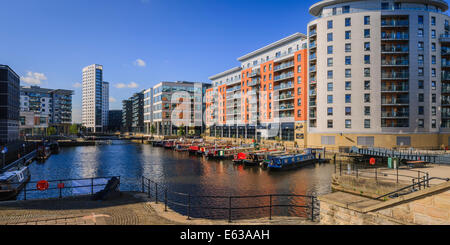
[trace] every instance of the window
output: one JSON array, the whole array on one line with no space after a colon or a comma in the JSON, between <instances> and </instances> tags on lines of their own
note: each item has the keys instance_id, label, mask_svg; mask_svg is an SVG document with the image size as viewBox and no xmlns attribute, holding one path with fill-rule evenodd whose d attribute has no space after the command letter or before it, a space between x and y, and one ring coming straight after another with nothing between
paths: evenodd
<instances>
[{"instance_id":1,"label":"window","mask_svg":"<svg viewBox=\"0 0 450 245\"><path fill-rule=\"evenodd\" d=\"M351 31L345 31L345 39L347 40L351 39Z\"/></svg>"},{"instance_id":2,"label":"window","mask_svg":"<svg viewBox=\"0 0 450 245\"><path fill-rule=\"evenodd\" d=\"M350 43L346 43L345 46L345 52L351 52L351 44Z\"/></svg>"},{"instance_id":3,"label":"window","mask_svg":"<svg viewBox=\"0 0 450 245\"><path fill-rule=\"evenodd\" d=\"M297 94L300 95L301 95L301 88L300 86L297 90Z\"/></svg>"},{"instance_id":4,"label":"window","mask_svg":"<svg viewBox=\"0 0 450 245\"><path fill-rule=\"evenodd\" d=\"M300 98L297 100L298 104L297 102L298 106L301 106L301 98Z\"/></svg>"},{"instance_id":5,"label":"window","mask_svg":"<svg viewBox=\"0 0 450 245\"><path fill-rule=\"evenodd\" d=\"M345 69L345 76L346 78L350 78L351 76L351 69Z\"/></svg>"},{"instance_id":6,"label":"window","mask_svg":"<svg viewBox=\"0 0 450 245\"><path fill-rule=\"evenodd\" d=\"M394 2L394 9L399 10L397 9L401 9L401 3L396 2L395 4Z\"/></svg>"},{"instance_id":7,"label":"window","mask_svg":"<svg viewBox=\"0 0 450 245\"><path fill-rule=\"evenodd\" d=\"M383 2L381 4L381 8L382 10L386 10L389 9L389 3Z\"/></svg>"},{"instance_id":8,"label":"window","mask_svg":"<svg viewBox=\"0 0 450 245\"><path fill-rule=\"evenodd\" d=\"M364 29L364 38L370 38L370 29Z\"/></svg>"},{"instance_id":9,"label":"window","mask_svg":"<svg viewBox=\"0 0 450 245\"><path fill-rule=\"evenodd\" d=\"M365 42L364 45L364 51L370 51L370 42Z\"/></svg>"},{"instance_id":10,"label":"window","mask_svg":"<svg viewBox=\"0 0 450 245\"><path fill-rule=\"evenodd\" d=\"M370 64L370 55L364 55L364 64Z\"/></svg>"},{"instance_id":11,"label":"window","mask_svg":"<svg viewBox=\"0 0 450 245\"><path fill-rule=\"evenodd\" d=\"M327 128L333 128L333 120L327 120Z\"/></svg>"},{"instance_id":12,"label":"window","mask_svg":"<svg viewBox=\"0 0 450 245\"><path fill-rule=\"evenodd\" d=\"M364 102L366 103L370 103L370 94L366 93L365 95L364 93Z\"/></svg>"},{"instance_id":13,"label":"window","mask_svg":"<svg viewBox=\"0 0 450 245\"><path fill-rule=\"evenodd\" d=\"M431 107L431 112L432 116L436 116L436 107L434 106Z\"/></svg>"},{"instance_id":14,"label":"window","mask_svg":"<svg viewBox=\"0 0 450 245\"><path fill-rule=\"evenodd\" d=\"M302 80L302 78L303 77L299 76L297 78L297 83L300 84L301 84Z\"/></svg>"},{"instance_id":15,"label":"window","mask_svg":"<svg viewBox=\"0 0 450 245\"><path fill-rule=\"evenodd\" d=\"M328 79L332 79L333 77L333 71L331 70L330 69L327 73L327 77Z\"/></svg>"},{"instance_id":16,"label":"window","mask_svg":"<svg viewBox=\"0 0 450 245\"><path fill-rule=\"evenodd\" d=\"M351 107L345 107L345 115L347 116L351 116Z\"/></svg>"},{"instance_id":17,"label":"window","mask_svg":"<svg viewBox=\"0 0 450 245\"><path fill-rule=\"evenodd\" d=\"M418 102L424 102L424 94L423 93L419 93L418 96Z\"/></svg>"},{"instance_id":18,"label":"window","mask_svg":"<svg viewBox=\"0 0 450 245\"><path fill-rule=\"evenodd\" d=\"M297 61L300 62L301 62L301 55L298 55L297 57Z\"/></svg>"},{"instance_id":19,"label":"window","mask_svg":"<svg viewBox=\"0 0 450 245\"><path fill-rule=\"evenodd\" d=\"M327 103L329 104L333 103L333 95L328 95L327 98Z\"/></svg>"},{"instance_id":20,"label":"window","mask_svg":"<svg viewBox=\"0 0 450 245\"><path fill-rule=\"evenodd\" d=\"M328 116L332 116L333 114L333 108L332 107L328 107L327 110L327 114Z\"/></svg>"},{"instance_id":21,"label":"window","mask_svg":"<svg viewBox=\"0 0 450 245\"><path fill-rule=\"evenodd\" d=\"M328 83L327 86L327 91L333 91L333 83Z\"/></svg>"},{"instance_id":22,"label":"window","mask_svg":"<svg viewBox=\"0 0 450 245\"><path fill-rule=\"evenodd\" d=\"M431 32L431 36L434 40L436 37L436 30L432 30Z\"/></svg>"},{"instance_id":23,"label":"window","mask_svg":"<svg viewBox=\"0 0 450 245\"><path fill-rule=\"evenodd\" d=\"M364 109L364 115L366 116L370 116L371 112L370 113L371 109L370 111L370 106L365 106Z\"/></svg>"},{"instance_id":24,"label":"window","mask_svg":"<svg viewBox=\"0 0 450 245\"><path fill-rule=\"evenodd\" d=\"M364 16L364 25L370 25L370 16Z\"/></svg>"},{"instance_id":25,"label":"window","mask_svg":"<svg viewBox=\"0 0 450 245\"><path fill-rule=\"evenodd\" d=\"M424 81L423 80L419 80L418 83L418 89L424 89Z\"/></svg>"},{"instance_id":26,"label":"window","mask_svg":"<svg viewBox=\"0 0 450 245\"><path fill-rule=\"evenodd\" d=\"M432 77L436 77L436 70L437 69L433 68L432 67L431 72Z\"/></svg>"},{"instance_id":27,"label":"window","mask_svg":"<svg viewBox=\"0 0 450 245\"><path fill-rule=\"evenodd\" d=\"M272 74L269 74L269 80L272 80Z\"/></svg>"},{"instance_id":28,"label":"window","mask_svg":"<svg viewBox=\"0 0 450 245\"><path fill-rule=\"evenodd\" d=\"M347 5L342 7L342 12L343 14L351 12L350 11L350 6Z\"/></svg>"},{"instance_id":29,"label":"window","mask_svg":"<svg viewBox=\"0 0 450 245\"><path fill-rule=\"evenodd\" d=\"M345 94L345 103L351 103L351 94Z\"/></svg>"},{"instance_id":30,"label":"window","mask_svg":"<svg viewBox=\"0 0 450 245\"><path fill-rule=\"evenodd\" d=\"M333 33L328 33L327 36L327 40L328 42L333 41Z\"/></svg>"},{"instance_id":31,"label":"window","mask_svg":"<svg viewBox=\"0 0 450 245\"><path fill-rule=\"evenodd\" d=\"M370 90L370 81L364 81L364 90Z\"/></svg>"},{"instance_id":32,"label":"window","mask_svg":"<svg viewBox=\"0 0 450 245\"><path fill-rule=\"evenodd\" d=\"M351 56L345 56L345 64L347 65L351 65Z\"/></svg>"},{"instance_id":33,"label":"window","mask_svg":"<svg viewBox=\"0 0 450 245\"><path fill-rule=\"evenodd\" d=\"M424 115L424 107L423 106L419 106L418 109L418 115Z\"/></svg>"},{"instance_id":34,"label":"window","mask_svg":"<svg viewBox=\"0 0 450 245\"><path fill-rule=\"evenodd\" d=\"M436 90L436 81L431 81L431 86L432 90Z\"/></svg>"},{"instance_id":35,"label":"window","mask_svg":"<svg viewBox=\"0 0 450 245\"><path fill-rule=\"evenodd\" d=\"M333 58L328 58L327 61L327 65L328 67L332 67L333 65Z\"/></svg>"},{"instance_id":36,"label":"window","mask_svg":"<svg viewBox=\"0 0 450 245\"><path fill-rule=\"evenodd\" d=\"M327 47L327 54L333 54L333 46L331 45Z\"/></svg>"},{"instance_id":37,"label":"window","mask_svg":"<svg viewBox=\"0 0 450 245\"><path fill-rule=\"evenodd\" d=\"M364 77L370 77L370 68L364 68Z\"/></svg>"},{"instance_id":38,"label":"window","mask_svg":"<svg viewBox=\"0 0 450 245\"><path fill-rule=\"evenodd\" d=\"M335 136L321 136L321 144L324 145L335 145Z\"/></svg>"},{"instance_id":39,"label":"window","mask_svg":"<svg viewBox=\"0 0 450 245\"><path fill-rule=\"evenodd\" d=\"M431 46L432 52L435 52L436 50L436 43L432 43Z\"/></svg>"},{"instance_id":40,"label":"window","mask_svg":"<svg viewBox=\"0 0 450 245\"><path fill-rule=\"evenodd\" d=\"M423 25L424 23L424 19L423 15L419 15L418 18L418 23L419 25Z\"/></svg>"},{"instance_id":41,"label":"window","mask_svg":"<svg viewBox=\"0 0 450 245\"><path fill-rule=\"evenodd\" d=\"M436 94L432 94L432 103L436 103Z\"/></svg>"},{"instance_id":42,"label":"window","mask_svg":"<svg viewBox=\"0 0 450 245\"><path fill-rule=\"evenodd\" d=\"M300 64L297 68L297 73L301 73L301 66Z\"/></svg>"},{"instance_id":43,"label":"window","mask_svg":"<svg viewBox=\"0 0 450 245\"><path fill-rule=\"evenodd\" d=\"M420 128L424 128L424 119L418 119L418 127Z\"/></svg>"},{"instance_id":44,"label":"window","mask_svg":"<svg viewBox=\"0 0 450 245\"><path fill-rule=\"evenodd\" d=\"M418 37L423 37L424 35L424 29L420 28L418 30Z\"/></svg>"},{"instance_id":45,"label":"window","mask_svg":"<svg viewBox=\"0 0 450 245\"><path fill-rule=\"evenodd\" d=\"M418 65L422 65L420 66L424 65L424 55L418 55Z\"/></svg>"},{"instance_id":46,"label":"window","mask_svg":"<svg viewBox=\"0 0 450 245\"><path fill-rule=\"evenodd\" d=\"M332 29L333 27L333 21L331 20L330 19L327 23L327 29Z\"/></svg>"},{"instance_id":47,"label":"window","mask_svg":"<svg viewBox=\"0 0 450 245\"><path fill-rule=\"evenodd\" d=\"M272 64L269 64L269 71L273 70L272 69Z\"/></svg>"},{"instance_id":48,"label":"window","mask_svg":"<svg viewBox=\"0 0 450 245\"><path fill-rule=\"evenodd\" d=\"M432 55L431 63L434 64L436 64L436 56L434 55Z\"/></svg>"},{"instance_id":49,"label":"window","mask_svg":"<svg viewBox=\"0 0 450 245\"><path fill-rule=\"evenodd\" d=\"M351 26L351 18L345 18L345 26Z\"/></svg>"},{"instance_id":50,"label":"window","mask_svg":"<svg viewBox=\"0 0 450 245\"><path fill-rule=\"evenodd\" d=\"M351 90L351 81L346 81L345 84L345 90Z\"/></svg>"},{"instance_id":51,"label":"window","mask_svg":"<svg viewBox=\"0 0 450 245\"><path fill-rule=\"evenodd\" d=\"M338 8L334 7L332 9L332 14L335 15L337 14L337 9Z\"/></svg>"},{"instance_id":52,"label":"window","mask_svg":"<svg viewBox=\"0 0 450 245\"><path fill-rule=\"evenodd\" d=\"M345 122L345 128L351 128L351 120L350 119L346 119Z\"/></svg>"},{"instance_id":53,"label":"window","mask_svg":"<svg viewBox=\"0 0 450 245\"><path fill-rule=\"evenodd\" d=\"M436 119L432 119L431 122L431 126L432 128L436 128Z\"/></svg>"},{"instance_id":54,"label":"window","mask_svg":"<svg viewBox=\"0 0 450 245\"><path fill-rule=\"evenodd\" d=\"M418 68L418 76L424 76L424 68Z\"/></svg>"},{"instance_id":55,"label":"window","mask_svg":"<svg viewBox=\"0 0 450 245\"><path fill-rule=\"evenodd\" d=\"M364 128L370 128L371 127L370 124L370 119L365 119L364 122Z\"/></svg>"},{"instance_id":56,"label":"window","mask_svg":"<svg viewBox=\"0 0 450 245\"><path fill-rule=\"evenodd\" d=\"M436 17L431 17L431 25L434 26L436 25Z\"/></svg>"}]
</instances>

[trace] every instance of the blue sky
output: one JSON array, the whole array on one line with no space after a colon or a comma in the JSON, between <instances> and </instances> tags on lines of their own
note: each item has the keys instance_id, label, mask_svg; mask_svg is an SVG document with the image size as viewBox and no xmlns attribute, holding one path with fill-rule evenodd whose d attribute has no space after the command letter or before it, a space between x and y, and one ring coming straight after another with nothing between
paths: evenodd
<instances>
[{"instance_id":1,"label":"blue sky","mask_svg":"<svg viewBox=\"0 0 450 245\"><path fill-rule=\"evenodd\" d=\"M84 66L96 63L104 65L104 80L110 82L111 109L121 109L121 101L136 92L152 86L160 81L170 81L179 80L209 82L208 77L240 64L235 58L296 32L306 32L306 25L312 18L308 12L309 6L317 1L281 0L79 0L2 0L2 11L0 18L2 33L0 41L0 64L9 64L22 78L22 85L35 84L49 88L62 88L75 90L73 110L73 120L79 122L81 115L81 71Z\"/></svg>"}]
</instances>

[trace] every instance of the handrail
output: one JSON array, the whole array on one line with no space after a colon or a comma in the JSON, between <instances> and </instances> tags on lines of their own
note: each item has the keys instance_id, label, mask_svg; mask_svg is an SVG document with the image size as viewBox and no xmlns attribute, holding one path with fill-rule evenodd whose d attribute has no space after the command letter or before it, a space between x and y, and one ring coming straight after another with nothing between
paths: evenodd
<instances>
[{"instance_id":1,"label":"handrail","mask_svg":"<svg viewBox=\"0 0 450 245\"><path fill-rule=\"evenodd\" d=\"M312 195L288 194L271 194L249 195L244 196L232 195L192 195L189 193L176 192L171 190L164 184L158 183L142 175L141 192L147 194L149 198L154 197L156 203L163 200L165 207L165 211L167 211L168 204L170 204L186 208L186 212L189 220L191 217L191 209L216 210L228 210L228 221L232 222L232 210L253 209L269 208L269 219L272 219L272 209L275 207L289 207L310 209L310 213L304 212L310 220L314 221L316 217L319 213L316 206L318 203L316 196ZM269 198L269 205L237 206L233 205L233 200L240 199L247 199L249 198ZM278 197L299 197L304 198L304 205L292 204L274 204L272 199ZM192 200L193 198L198 199L223 199L226 205L228 199L228 205L222 206L203 205L203 202L193 206ZM173 194L187 198L184 203L172 199L171 201L167 194ZM164 195L164 199L159 199L162 194Z\"/></svg>"},{"instance_id":2,"label":"handrail","mask_svg":"<svg viewBox=\"0 0 450 245\"><path fill-rule=\"evenodd\" d=\"M411 185L406 186L397 190L383 195L376 198L375 199L377 200L381 198L388 197L397 197L401 195L405 195L410 193L402 194L397 194L398 192L412 188L412 191L410 192L414 192L415 191L414 187L417 186L420 188L421 184L425 184L423 186L424 188L429 187L429 181L435 179L443 180L446 181L450 181L450 178L444 178L436 177L426 178L426 177L422 180L417 182L413 182L413 184ZM396 196L393 195L396 194L398 195Z\"/></svg>"}]
</instances>

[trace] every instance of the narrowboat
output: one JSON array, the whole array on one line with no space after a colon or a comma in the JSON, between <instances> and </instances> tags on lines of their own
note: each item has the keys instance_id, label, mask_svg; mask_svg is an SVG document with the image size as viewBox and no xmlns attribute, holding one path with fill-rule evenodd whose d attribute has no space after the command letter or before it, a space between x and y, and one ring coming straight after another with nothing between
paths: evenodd
<instances>
[{"instance_id":1,"label":"narrowboat","mask_svg":"<svg viewBox=\"0 0 450 245\"><path fill-rule=\"evenodd\" d=\"M164 148L169 149L173 148L175 146L175 142L172 140L166 140L168 141L164 141L163 146Z\"/></svg>"},{"instance_id":2,"label":"narrowboat","mask_svg":"<svg viewBox=\"0 0 450 245\"><path fill-rule=\"evenodd\" d=\"M306 153L304 154L286 155L280 156L276 156L271 158L267 166L269 170L284 170L296 168L311 164L316 162L316 158L314 154L310 153Z\"/></svg>"},{"instance_id":3,"label":"narrowboat","mask_svg":"<svg viewBox=\"0 0 450 245\"><path fill-rule=\"evenodd\" d=\"M37 154L37 160L42 161L43 161L49 158L52 152L50 146L44 144L39 146L38 145Z\"/></svg>"},{"instance_id":4,"label":"narrowboat","mask_svg":"<svg viewBox=\"0 0 450 245\"><path fill-rule=\"evenodd\" d=\"M155 147L162 147L163 145L163 141L152 141L152 146Z\"/></svg>"},{"instance_id":5,"label":"narrowboat","mask_svg":"<svg viewBox=\"0 0 450 245\"><path fill-rule=\"evenodd\" d=\"M21 166L16 168L8 170L0 174L0 201L14 199L30 179L31 175L29 170L27 166Z\"/></svg>"},{"instance_id":6,"label":"narrowboat","mask_svg":"<svg viewBox=\"0 0 450 245\"><path fill-rule=\"evenodd\" d=\"M247 153L241 152L239 153L234 155L233 160L232 158L233 163L238 164L242 164L247 158L249 154Z\"/></svg>"},{"instance_id":7,"label":"narrowboat","mask_svg":"<svg viewBox=\"0 0 450 245\"><path fill-rule=\"evenodd\" d=\"M174 148L174 150L179 152L188 151L190 145L188 144L176 144Z\"/></svg>"},{"instance_id":8,"label":"narrowboat","mask_svg":"<svg viewBox=\"0 0 450 245\"><path fill-rule=\"evenodd\" d=\"M192 155L197 154L197 153L199 150L199 146L197 145L191 145L190 147L189 145L188 151L190 155Z\"/></svg>"}]
</instances>

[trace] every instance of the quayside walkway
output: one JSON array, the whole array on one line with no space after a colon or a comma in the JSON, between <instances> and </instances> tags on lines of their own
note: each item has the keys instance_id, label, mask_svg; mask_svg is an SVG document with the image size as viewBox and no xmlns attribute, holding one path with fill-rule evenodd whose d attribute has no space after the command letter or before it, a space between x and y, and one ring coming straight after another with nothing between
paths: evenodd
<instances>
[{"instance_id":1,"label":"quayside walkway","mask_svg":"<svg viewBox=\"0 0 450 245\"><path fill-rule=\"evenodd\" d=\"M267 218L240 220L230 223L226 220L220 220L198 219L192 218L188 220L187 217L169 209L166 212L162 203L157 204L149 201L146 194L134 192L122 192L122 196L114 200L102 201L92 201L90 195L82 196L48 199L0 202L0 225L208 225L272 225L270 224L287 225L318 224L316 222L312 222L302 218L294 217L272 217L272 221Z\"/></svg>"}]
</instances>

